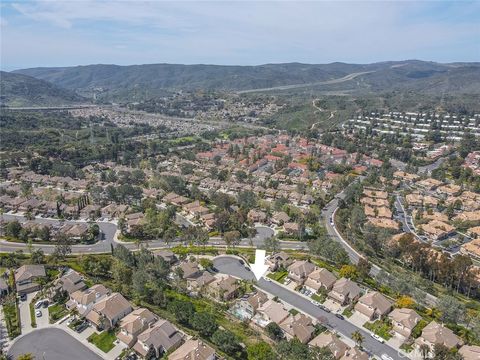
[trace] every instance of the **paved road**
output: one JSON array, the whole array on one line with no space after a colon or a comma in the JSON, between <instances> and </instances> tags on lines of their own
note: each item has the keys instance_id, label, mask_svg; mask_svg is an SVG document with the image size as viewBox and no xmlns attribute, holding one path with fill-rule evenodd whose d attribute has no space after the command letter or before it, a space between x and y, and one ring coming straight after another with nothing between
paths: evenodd
<instances>
[{"instance_id":1,"label":"paved road","mask_svg":"<svg viewBox=\"0 0 480 360\"><path fill-rule=\"evenodd\" d=\"M341 78L334 79L309 83L296 84L288 85L278 86L267 88L253 89L238 91L236 92L239 94L258 92L270 91L277 90L284 90L322 85L327 85L339 83L349 81L354 79L359 76L364 75L371 73L376 71L366 71L364 72L358 72L347 75Z\"/></svg>"},{"instance_id":2,"label":"paved road","mask_svg":"<svg viewBox=\"0 0 480 360\"><path fill-rule=\"evenodd\" d=\"M401 359L397 351L386 344L382 344L371 337L369 332L362 328L358 328L353 324L345 320L341 320L331 313L327 313L296 292L287 289L279 285L272 281L267 281L263 278L257 282L257 287L271 294L276 296L283 301L308 314L317 319L327 319L327 326L350 339L354 331L360 331L365 339L363 343L364 348L376 355L387 354L394 359ZM247 280L253 280L254 276L252 272L246 270L244 265L240 264L239 260L233 257L227 256L221 256L213 260L214 265L221 273L228 274Z\"/></svg>"},{"instance_id":3,"label":"paved road","mask_svg":"<svg viewBox=\"0 0 480 360\"><path fill-rule=\"evenodd\" d=\"M32 353L36 359L55 360L104 360L73 337L61 329L55 328L46 328L34 331L16 340L10 349L8 355L15 359L21 354Z\"/></svg>"},{"instance_id":4,"label":"paved road","mask_svg":"<svg viewBox=\"0 0 480 360\"><path fill-rule=\"evenodd\" d=\"M103 238L96 243L87 245L81 244L72 246L72 252L75 254L111 252L111 245L115 246L119 243L114 240L117 229L117 225L110 222L97 222L103 234ZM274 231L270 228L265 226L256 226L257 234L251 239L242 239L240 246L250 246L251 242L255 247L263 245L265 239L274 235ZM12 252L20 250L26 251L28 246L24 243L17 243L4 241L0 241L0 252ZM36 218L35 221L42 224L58 225L76 223L85 223L85 221L62 221L54 219ZM306 248L306 244L298 242L286 241L281 243L283 244L283 248L296 249ZM10 221L14 220L25 221L24 216L13 214L4 214L0 216L0 220ZM144 242L151 248L162 248L168 245L161 239ZM40 244L35 244L34 247L42 249L47 254L53 253L54 249L54 245ZM223 239L219 238L210 238L209 245L224 245ZM133 243L123 243L127 248L134 249L138 246ZM178 238L172 245L181 244ZM183 223L187 226L190 224L185 218Z\"/></svg>"}]
</instances>

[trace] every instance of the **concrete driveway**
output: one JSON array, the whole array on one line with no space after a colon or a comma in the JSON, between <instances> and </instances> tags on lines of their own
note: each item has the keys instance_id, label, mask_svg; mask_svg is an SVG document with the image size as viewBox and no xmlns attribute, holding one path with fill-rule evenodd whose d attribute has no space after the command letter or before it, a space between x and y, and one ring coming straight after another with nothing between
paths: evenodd
<instances>
[{"instance_id":1,"label":"concrete driveway","mask_svg":"<svg viewBox=\"0 0 480 360\"><path fill-rule=\"evenodd\" d=\"M66 332L58 328L46 328L33 331L17 339L12 345L7 355L15 359L21 354L30 353L37 359L60 360L104 360L100 356L96 354Z\"/></svg>"},{"instance_id":2,"label":"concrete driveway","mask_svg":"<svg viewBox=\"0 0 480 360\"><path fill-rule=\"evenodd\" d=\"M29 305L37 293L38 292L32 292L34 293L27 294L27 300L25 301L19 301L18 305L19 309L20 317L21 329L21 333L24 334L31 332L34 328L32 328L31 323L30 310Z\"/></svg>"}]
</instances>

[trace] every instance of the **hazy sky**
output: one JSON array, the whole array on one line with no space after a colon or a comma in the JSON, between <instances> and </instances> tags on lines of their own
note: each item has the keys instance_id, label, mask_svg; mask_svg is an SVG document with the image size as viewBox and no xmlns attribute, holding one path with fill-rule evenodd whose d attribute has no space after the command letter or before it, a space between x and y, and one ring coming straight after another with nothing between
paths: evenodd
<instances>
[{"instance_id":1,"label":"hazy sky","mask_svg":"<svg viewBox=\"0 0 480 360\"><path fill-rule=\"evenodd\" d=\"M0 7L1 53L1 68L5 70L39 66L67 66L99 63L118 64L168 63L253 64L288 62L325 63L337 61L363 63L390 60L421 59L443 62L480 60L480 1L312 1L308 2L292 1L191 1L117 1L85 0L53 1L14 1L2 0Z\"/></svg>"}]
</instances>

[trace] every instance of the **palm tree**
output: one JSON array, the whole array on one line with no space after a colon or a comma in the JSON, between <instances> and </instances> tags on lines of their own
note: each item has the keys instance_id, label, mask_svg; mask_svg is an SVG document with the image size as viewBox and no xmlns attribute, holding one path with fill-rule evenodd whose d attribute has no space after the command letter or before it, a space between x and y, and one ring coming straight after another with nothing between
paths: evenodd
<instances>
[{"instance_id":1,"label":"palm tree","mask_svg":"<svg viewBox=\"0 0 480 360\"><path fill-rule=\"evenodd\" d=\"M351 335L352 340L354 340L356 344L360 347L361 347L364 340L364 338L362 334L357 330L358 331L353 332Z\"/></svg>"}]
</instances>

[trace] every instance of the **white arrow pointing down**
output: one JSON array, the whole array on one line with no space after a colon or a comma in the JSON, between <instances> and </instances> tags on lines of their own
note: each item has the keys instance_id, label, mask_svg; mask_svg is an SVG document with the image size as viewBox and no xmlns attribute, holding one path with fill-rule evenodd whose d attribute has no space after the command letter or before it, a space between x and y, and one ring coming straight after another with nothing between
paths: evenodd
<instances>
[{"instance_id":1,"label":"white arrow pointing down","mask_svg":"<svg viewBox=\"0 0 480 360\"><path fill-rule=\"evenodd\" d=\"M256 249L255 258L255 263L253 264L249 264L255 277L257 281L261 279L268 269L268 265L265 264L266 250Z\"/></svg>"}]
</instances>

